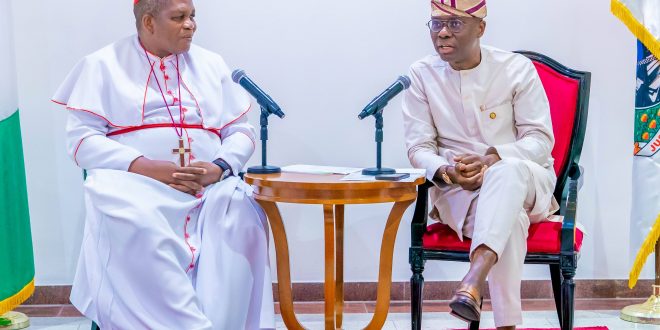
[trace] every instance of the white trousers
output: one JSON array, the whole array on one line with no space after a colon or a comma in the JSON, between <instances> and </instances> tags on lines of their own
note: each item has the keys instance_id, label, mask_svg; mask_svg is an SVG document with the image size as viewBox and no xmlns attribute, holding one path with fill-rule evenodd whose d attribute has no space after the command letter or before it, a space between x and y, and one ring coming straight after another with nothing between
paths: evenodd
<instances>
[{"instance_id":1,"label":"white trousers","mask_svg":"<svg viewBox=\"0 0 660 330\"><path fill-rule=\"evenodd\" d=\"M472 238L471 253L479 246L484 245L493 250L498 256L498 260L488 275L490 294L496 327L509 326L522 324L522 312L520 295L522 271L527 249L526 241L530 224L543 221L554 208L549 204L543 212L533 212L531 219L529 214L537 203L536 199L537 195L546 195L554 189L556 179L538 164L532 162L513 159L503 159L487 170L478 196L471 204L463 229L463 235Z\"/></svg>"}]
</instances>

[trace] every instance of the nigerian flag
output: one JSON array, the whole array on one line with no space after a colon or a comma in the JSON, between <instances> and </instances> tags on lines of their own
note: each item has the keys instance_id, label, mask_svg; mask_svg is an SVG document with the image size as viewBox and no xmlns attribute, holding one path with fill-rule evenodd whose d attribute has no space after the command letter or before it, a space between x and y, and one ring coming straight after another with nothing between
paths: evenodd
<instances>
[{"instance_id":1,"label":"nigerian flag","mask_svg":"<svg viewBox=\"0 0 660 330\"><path fill-rule=\"evenodd\" d=\"M0 325L8 320L2 319L2 315L11 310L26 300L34 292L34 264L28 207L26 183L17 98L15 66L11 29L9 1L0 1L0 60Z\"/></svg>"},{"instance_id":2,"label":"nigerian flag","mask_svg":"<svg viewBox=\"0 0 660 330\"><path fill-rule=\"evenodd\" d=\"M634 141L633 176L633 200L631 216L631 246L635 251L639 250L630 274L629 287L634 287L647 258L654 250L656 243L660 237L660 60L660 0L612 0L612 11L628 27L638 40L637 73L635 88L636 92L634 111Z\"/></svg>"}]
</instances>

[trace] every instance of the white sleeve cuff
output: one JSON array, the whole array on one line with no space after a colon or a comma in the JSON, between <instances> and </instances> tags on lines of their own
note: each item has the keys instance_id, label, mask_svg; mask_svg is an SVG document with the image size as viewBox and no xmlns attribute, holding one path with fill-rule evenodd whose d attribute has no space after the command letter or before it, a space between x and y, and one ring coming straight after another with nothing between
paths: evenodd
<instances>
[{"instance_id":1,"label":"white sleeve cuff","mask_svg":"<svg viewBox=\"0 0 660 330\"><path fill-rule=\"evenodd\" d=\"M443 157L434 157L434 159L430 161L426 169L426 176L429 181L433 181L436 173L440 167L448 165L450 165L448 161Z\"/></svg>"}]
</instances>

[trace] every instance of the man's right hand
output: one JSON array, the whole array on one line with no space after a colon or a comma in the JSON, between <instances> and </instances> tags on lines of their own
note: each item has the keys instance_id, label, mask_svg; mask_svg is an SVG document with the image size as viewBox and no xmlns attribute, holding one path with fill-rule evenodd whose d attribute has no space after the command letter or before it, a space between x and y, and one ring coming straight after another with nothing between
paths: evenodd
<instances>
[{"instance_id":1,"label":"man's right hand","mask_svg":"<svg viewBox=\"0 0 660 330\"><path fill-rule=\"evenodd\" d=\"M174 178L174 173L178 171L179 167L175 163L166 161L151 160L143 156L134 160L127 171L146 176L168 185L174 189L190 194L194 196L203 191L203 187L194 181L185 181ZM200 172L205 170L200 168Z\"/></svg>"}]
</instances>

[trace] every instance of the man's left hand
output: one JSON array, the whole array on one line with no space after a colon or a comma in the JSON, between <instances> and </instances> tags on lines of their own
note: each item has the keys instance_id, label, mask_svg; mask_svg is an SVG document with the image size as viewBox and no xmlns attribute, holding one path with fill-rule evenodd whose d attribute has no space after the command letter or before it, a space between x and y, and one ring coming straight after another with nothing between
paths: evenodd
<instances>
[{"instance_id":1,"label":"man's left hand","mask_svg":"<svg viewBox=\"0 0 660 330\"><path fill-rule=\"evenodd\" d=\"M208 162L195 162L190 164L186 167L179 168L173 175L174 178L179 180L186 181L193 181L197 183L203 187L206 187L211 184L217 183L221 175L221 171L220 167L215 164ZM202 174L198 174L200 168L203 169Z\"/></svg>"}]
</instances>

